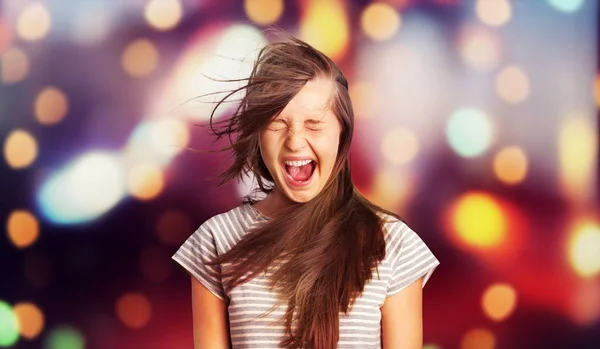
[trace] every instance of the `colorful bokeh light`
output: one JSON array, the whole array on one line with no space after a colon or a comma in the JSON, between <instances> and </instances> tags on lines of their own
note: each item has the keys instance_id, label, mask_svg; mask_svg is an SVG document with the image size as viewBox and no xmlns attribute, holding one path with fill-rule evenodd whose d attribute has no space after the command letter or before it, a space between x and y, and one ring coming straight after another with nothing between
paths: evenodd
<instances>
[{"instance_id":1,"label":"colorful bokeh light","mask_svg":"<svg viewBox=\"0 0 600 349\"><path fill-rule=\"evenodd\" d=\"M279 18L280 18L284 11L284 0L244 0L244 8L247 15L250 20L259 25L269 25L277 22Z\"/></svg>"},{"instance_id":2,"label":"colorful bokeh light","mask_svg":"<svg viewBox=\"0 0 600 349\"><path fill-rule=\"evenodd\" d=\"M26 53L17 47L12 47L5 51L0 58L1 58L0 76L2 82L6 84L14 84L19 82L26 78L30 69L30 59Z\"/></svg>"},{"instance_id":3,"label":"colorful bokeh light","mask_svg":"<svg viewBox=\"0 0 600 349\"><path fill-rule=\"evenodd\" d=\"M49 32L51 28L51 15L44 3L37 1L28 4L19 15L16 27L17 33L21 39L28 41L37 41L43 39Z\"/></svg>"},{"instance_id":4,"label":"colorful bokeh light","mask_svg":"<svg viewBox=\"0 0 600 349\"><path fill-rule=\"evenodd\" d=\"M85 349L85 339L81 332L71 326L61 325L63 326L58 326L52 329L46 338L45 343L45 349Z\"/></svg>"},{"instance_id":5,"label":"colorful bokeh light","mask_svg":"<svg viewBox=\"0 0 600 349\"><path fill-rule=\"evenodd\" d=\"M37 200L41 210L46 218L55 223L68 224L83 223L96 218L111 209L125 194L125 176L118 156L110 153L94 152L82 156L76 159L66 168L54 174L44 182L39 192Z\"/></svg>"},{"instance_id":6,"label":"colorful bokeh light","mask_svg":"<svg viewBox=\"0 0 600 349\"><path fill-rule=\"evenodd\" d=\"M0 301L0 347L10 347L18 341L19 337L18 322L16 317L10 305L3 301Z\"/></svg>"},{"instance_id":7,"label":"colorful bokeh light","mask_svg":"<svg viewBox=\"0 0 600 349\"><path fill-rule=\"evenodd\" d=\"M497 27L505 25L512 17L512 7L511 3L507 0L476 0L475 5L475 9L477 16L481 22L489 26L493 27Z\"/></svg>"},{"instance_id":8,"label":"colorful bokeh light","mask_svg":"<svg viewBox=\"0 0 600 349\"><path fill-rule=\"evenodd\" d=\"M38 306L32 303L19 303L14 305L13 310L18 322L19 331L22 337L29 340L36 339L42 331L44 327L44 315Z\"/></svg>"},{"instance_id":9,"label":"colorful bokeh light","mask_svg":"<svg viewBox=\"0 0 600 349\"><path fill-rule=\"evenodd\" d=\"M126 293L119 298L116 303L116 312L118 317L124 325L132 329L142 329L150 320L152 311L150 302L145 296L139 293Z\"/></svg>"},{"instance_id":10,"label":"colorful bokeh light","mask_svg":"<svg viewBox=\"0 0 600 349\"><path fill-rule=\"evenodd\" d=\"M496 247L500 245L505 241L507 233L507 218L500 204L491 196L485 193L479 192L471 192L463 195L456 201L451 211L452 219L452 228L459 239L466 245L484 249Z\"/></svg>"},{"instance_id":11,"label":"colorful bokeh light","mask_svg":"<svg viewBox=\"0 0 600 349\"><path fill-rule=\"evenodd\" d=\"M183 14L183 10L181 2L178 0L152 0L148 1L144 10L144 17L150 26L159 31L166 31L175 28L181 21Z\"/></svg>"},{"instance_id":12,"label":"colorful bokeh light","mask_svg":"<svg viewBox=\"0 0 600 349\"><path fill-rule=\"evenodd\" d=\"M34 162L38 155L38 147L37 142L33 135L27 131L20 129L18 129L11 132L6 139L4 143L4 157L9 166L15 169L22 169L28 167Z\"/></svg>"},{"instance_id":13,"label":"colorful bokeh light","mask_svg":"<svg viewBox=\"0 0 600 349\"><path fill-rule=\"evenodd\" d=\"M37 96L34 107L34 113L36 118L41 124L48 125L52 125L62 121L68 111L68 99L64 92L55 87L51 86L44 89Z\"/></svg>"},{"instance_id":14,"label":"colorful bokeh light","mask_svg":"<svg viewBox=\"0 0 600 349\"><path fill-rule=\"evenodd\" d=\"M600 224L588 221L577 224L573 230L569 238L568 249L568 255L570 263L577 274L585 278L591 278L600 274Z\"/></svg>"},{"instance_id":15,"label":"colorful bokeh light","mask_svg":"<svg viewBox=\"0 0 600 349\"><path fill-rule=\"evenodd\" d=\"M392 38L397 32L401 24L401 18L398 12L391 6L383 2L373 2L364 9L361 16L361 27L366 36L377 41L383 41Z\"/></svg>"},{"instance_id":16,"label":"colorful bokeh light","mask_svg":"<svg viewBox=\"0 0 600 349\"><path fill-rule=\"evenodd\" d=\"M501 181L507 184L512 185L520 183L526 178L529 166L528 159L523 149L517 146L507 146L499 151L495 156L493 166L496 177Z\"/></svg>"},{"instance_id":17,"label":"colorful bokeh light","mask_svg":"<svg viewBox=\"0 0 600 349\"><path fill-rule=\"evenodd\" d=\"M349 25L344 5L340 0L330 0L326 1L316 0L308 0L304 2L304 13L300 27L300 38L308 42L334 60L339 60L346 54L349 41Z\"/></svg>"},{"instance_id":18,"label":"colorful bokeh light","mask_svg":"<svg viewBox=\"0 0 600 349\"><path fill-rule=\"evenodd\" d=\"M546 0L549 5L558 11L570 14L574 13L580 10L585 4L585 0Z\"/></svg>"},{"instance_id":19,"label":"colorful bokeh light","mask_svg":"<svg viewBox=\"0 0 600 349\"><path fill-rule=\"evenodd\" d=\"M503 283L498 283L490 286L486 289L482 297L482 307L486 316L495 321L502 321L509 317L515 310L517 303L517 297L516 290L510 285Z\"/></svg>"},{"instance_id":20,"label":"colorful bokeh light","mask_svg":"<svg viewBox=\"0 0 600 349\"><path fill-rule=\"evenodd\" d=\"M464 108L456 111L451 115L446 126L446 133L449 143L452 148L458 155L469 158L478 156L486 152L490 146L493 140L493 125L489 116L482 111L470 108Z\"/></svg>"},{"instance_id":21,"label":"colorful bokeh light","mask_svg":"<svg viewBox=\"0 0 600 349\"><path fill-rule=\"evenodd\" d=\"M17 248L24 248L30 246L39 238L40 230L38 219L30 212L25 210L16 210L10 213L6 226L7 233L10 240Z\"/></svg>"}]
</instances>

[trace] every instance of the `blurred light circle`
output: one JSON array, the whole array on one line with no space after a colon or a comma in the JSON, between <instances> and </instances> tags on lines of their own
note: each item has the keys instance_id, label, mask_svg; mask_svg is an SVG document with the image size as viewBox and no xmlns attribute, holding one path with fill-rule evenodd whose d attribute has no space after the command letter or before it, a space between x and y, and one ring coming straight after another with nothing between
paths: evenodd
<instances>
[{"instance_id":1,"label":"blurred light circle","mask_svg":"<svg viewBox=\"0 0 600 349\"><path fill-rule=\"evenodd\" d=\"M474 192L470 192L461 196L454 204L452 211L452 225L459 239L468 245L479 248L489 248L498 246L506 239L507 229L507 220L501 206L491 196L484 193Z\"/></svg>"},{"instance_id":2,"label":"blurred light circle","mask_svg":"<svg viewBox=\"0 0 600 349\"><path fill-rule=\"evenodd\" d=\"M35 338L42 332L44 325L44 317L42 312L35 304L29 303L17 303L13 308L14 313L18 321L20 334L25 338L30 339L30 340Z\"/></svg>"},{"instance_id":3,"label":"blurred light circle","mask_svg":"<svg viewBox=\"0 0 600 349\"><path fill-rule=\"evenodd\" d=\"M600 225L592 222L582 222L573 231L570 236L568 246L568 258L573 268L578 275L585 278L592 278L600 274Z\"/></svg>"},{"instance_id":4,"label":"blurred light circle","mask_svg":"<svg viewBox=\"0 0 600 349\"><path fill-rule=\"evenodd\" d=\"M244 8L246 13L250 20L260 25L267 25L272 24L278 21L282 14L284 9L284 4L283 0L244 0Z\"/></svg>"},{"instance_id":5,"label":"blurred light circle","mask_svg":"<svg viewBox=\"0 0 600 349\"><path fill-rule=\"evenodd\" d=\"M512 8L510 2L507 0L476 0L475 6L476 14L480 21L489 26L498 27L503 25L507 23L510 19L512 15Z\"/></svg>"},{"instance_id":6,"label":"blurred light circle","mask_svg":"<svg viewBox=\"0 0 600 349\"><path fill-rule=\"evenodd\" d=\"M152 139L156 147L165 154L170 155L174 155L184 150L188 145L190 138L189 131L187 125L181 121L173 119L165 119L167 120L162 120L155 123L152 129Z\"/></svg>"},{"instance_id":7,"label":"blurred light circle","mask_svg":"<svg viewBox=\"0 0 600 349\"><path fill-rule=\"evenodd\" d=\"M0 54L1 54L12 45L14 34L10 26L1 18L0 19Z\"/></svg>"},{"instance_id":8,"label":"blurred light circle","mask_svg":"<svg viewBox=\"0 0 600 349\"><path fill-rule=\"evenodd\" d=\"M140 259L140 268L143 275L148 279L154 282L161 282L167 279L172 270L171 253L167 248L160 246L151 246L153 247L148 247L143 250Z\"/></svg>"},{"instance_id":9,"label":"blurred light circle","mask_svg":"<svg viewBox=\"0 0 600 349\"><path fill-rule=\"evenodd\" d=\"M490 32L479 29L469 29L471 28L465 30L461 36L459 44L460 53L462 58L467 65L477 70L488 70L494 67L499 63L501 50L501 46L496 37Z\"/></svg>"},{"instance_id":10,"label":"blurred light circle","mask_svg":"<svg viewBox=\"0 0 600 349\"><path fill-rule=\"evenodd\" d=\"M522 182L526 176L528 171L528 160L526 154L520 147L514 146L510 146L504 148L496 154L494 161L494 171L498 179L507 184L516 184Z\"/></svg>"},{"instance_id":11,"label":"blurred light circle","mask_svg":"<svg viewBox=\"0 0 600 349\"><path fill-rule=\"evenodd\" d=\"M260 50L267 42L262 32L254 26L246 25L229 25L220 23L203 28L196 33L185 49L180 58L175 64L175 68L168 82L164 84L165 88L159 92L152 109L159 115L165 110L171 110L175 104L185 107L186 118L199 120L203 122L208 120L218 100L226 96L221 92L234 90L243 86L244 81L251 73L256 59ZM236 93L229 99L230 103L224 103L217 107L213 117L218 118L235 108L236 104L230 102L241 99L244 93ZM216 79L234 80L227 82L216 81Z\"/></svg>"},{"instance_id":12,"label":"blurred light circle","mask_svg":"<svg viewBox=\"0 0 600 349\"><path fill-rule=\"evenodd\" d=\"M17 32L20 38L26 41L37 41L45 37L48 33L51 27L51 16L45 5L40 2L32 2L25 7L18 17L16 26Z\"/></svg>"},{"instance_id":13,"label":"blurred light circle","mask_svg":"<svg viewBox=\"0 0 600 349\"><path fill-rule=\"evenodd\" d=\"M0 300L0 347L11 347L18 341L19 335L18 325L18 321L10 305L5 302Z\"/></svg>"},{"instance_id":14,"label":"blurred light circle","mask_svg":"<svg viewBox=\"0 0 600 349\"><path fill-rule=\"evenodd\" d=\"M128 178L128 188L131 195L141 200L147 200L152 199L159 195L164 187L164 180L162 171L156 166L144 164L140 164L133 167L130 171Z\"/></svg>"},{"instance_id":15,"label":"blurred light circle","mask_svg":"<svg viewBox=\"0 0 600 349\"><path fill-rule=\"evenodd\" d=\"M364 9L361 16L361 27L366 36L367 36L374 40L381 41L387 40L393 37L397 32L401 23L401 18L397 11L394 8L387 4L382 2L373 2Z\"/></svg>"},{"instance_id":16,"label":"blurred light circle","mask_svg":"<svg viewBox=\"0 0 600 349\"><path fill-rule=\"evenodd\" d=\"M303 17L300 23L300 38L307 42L328 56L335 61L341 59L345 54L347 50L349 42L350 30L346 13L342 2L338 0L325 1L317 0L309 0L305 2L305 9Z\"/></svg>"},{"instance_id":17,"label":"blurred light circle","mask_svg":"<svg viewBox=\"0 0 600 349\"><path fill-rule=\"evenodd\" d=\"M21 169L29 166L36 160L38 153L38 147L35 139L29 132L18 129L11 132L4 143L4 156L9 166L15 169Z\"/></svg>"},{"instance_id":18,"label":"blurred light circle","mask_svg":"<svg viewBox=\"0 0 600 349\"><path fill-rule=\"evenodd\" d=\"M177 148L173 147L159 146L153 138L153 133L159 131L155 131L156 126L156 122L148 121L142 121L136 125L136 127L130 135L123 153L126 163L131 164L137 164L142 163L156 165L162 168L169 164L174 155ZM165 132L163 129L159 132Z\"/></svg>"},{"instance_id":19,"label":"blurred light circle","mask_svg":"<svg viewBox=\"0 0 600 349\"><path fill-rule=\"evenodd\" d=\"M85 11L83 11L76 16L73 16L71 25L72 25L71 35L74 41L80 44L87 45L92 45L101 43L107 38L112 28L112 21L116 19L114 12L109 9L111 3L95 2L86 6Z\"/></svg>"},{"instance_id":20,"label":"blurred light circle","mask_svg":"<svg viewBox=\"0 0 600 349\"><path fill-rule=\"evenodd\" d=\"M589 189L596 186L596 171L598 152L598 136L595 116L584 113L575 112L568 115L558 123L559 127L558 143L560 172L560 180L561 188L565 196L573 202L585 202L588 200L595 200L594 190Z\"/></svg>"},{"instance_id":21,"label":"blurred light circle","mask_svg":"<svg viewBox=\"0 0 600 349\"><path fill-rule=\"evenodd\" d=\"M22 210L15 210L10 213L7 224L7 230L9 238L14 245L19 248L24 248L33 244L37 239L39 235L39 223L35 216L28 211Z\"/></svg>"},{"instance_id":22,"label":"blurred light circle","mask_svg":"<svg viewBox=\"0 0 600 349\"><path fill-rule=\"evenodd\" d=\"M125 178L120 159L116 155L100 152L91 152L79 157L65 169L56 173L43 184L38 194L38 202L42 211L47 218L55 223L69 224L86 222L96 218L110 209L124 196L126 188Z\"/></svg>"},{"instance_id":23,"label":"blurred light circle","mask_svg":"<svg viewBox=\"0 0 600 349\"><path fill-rule=\"evenodd\" d=\"M380 147L383 157L392 164L403 165L412 161L417 155L419 148L419 141L412 131L402 128L394 128L394 129L387 131L382 138Z\"/></svg>"},{"instance_id":24,"label":"blurred light circle","mask_svg":"<svg viewBox=\"0 0 600 349\"><path fill-rule=\"evenodd\" d=\"M148 75L154 71L158 65L159 61L159 54L154 44L148 39L141 38L134 41L127 46L122 55L121 63L125 72L134 77L140 78Z\"/></svg>"},{"instance_id":25,"label":"blurred light circle","mask_svg":"<svg viewBox=\"0 0 600 349\"><path fill-rule=\"evenodd\" d=\"M39 123L46 125L51 125L59 122L66 116L68 109L68 100L65 94L60 89L51 86L46 88L39 93L36 99L34 110L34 113Z\"/></svg>"},{"instance_id":26,"label":"blurred light circle","mask_svg":"<svg viewBox=\"0 0 600 349\"><path fill-rule=\"evenodd\" d=\"M160 241L165 244L174 246L178 246L182 244L186 238L192 234L194 229L192 220L187 215L180 211L175 209L169 209L160 215L157 222L156 229L157 236Z\"/></svg>"},{"instance_id":27,"label":"blurred light circle","mask_svg":"<svg viewBox=\"0 0 600 349\"><path fill-rule=\"evenodd\" d=\"M78 331L72 327L68 326L60 326L53 329L46 338L46 343L45 348L50 349L84 349L85 345L85 341L83 335Z\"/></svg>"},{"instance_id":28,"label":"blurred light circle","mask_svg":"<svg viewBox=\"0 0 600 349\"><path fill-rule=\"evenodd\" d=\"M585 0L547 0L548 4L555 9L561 12L568 13L574 13L581 9L585 3Z\"/></svg>"},{"instance_id":29,"label":"blurred light circle","mask_svg":"<svg viewBox=\"0 0 600 349\"><path fill-rule=\"evenodd\" d=\"M2 66L0 68L1 81L7 84L12 84L23 80L29 72L29 65L30 67L29 57L21 50L17 48L9 48L1 57Z\"/></svg>"},{"instance_id":30,"label":"blurred light circle","mask_svg":"<svg viewBox=\"0 0 600 349\"><path fill-rule=\"evenodd\" d=\"M530 95L530 84L527 75L519 68L515 66L508 66L499 73L496 79L496 88L497 92L502 99L510 103L518 103L523 101Z\"/></svg>"},{"instance_id":31,"label":"blurred light circle","mask_svg":"<svg viewBox=\"0 0 600 349\"><path fill-rule=\"evenodd\" d=\"M596 282L592 279L589 279L590 282L582 282L577 285L575 294L570 297L571 309L569 310L574 321L581 326L587 326L591 325L600 319L600 283Z\"/></svg>"},{"instance_id":32,"label":"blurred light circle","mask_svg":"<svg viewBox=\"0 0 600 349\"><path fill-rule=\"evenodd\" d=\"M147 4L144 11L144 16L149 25L157 30L164 31L172 29L179 24L182 18L183 12L182 6L179 0L150 0Z\"/></svg>"},{"instance_id":33,"label":"blurred light circle","mask_svg":"<svg viewBox=\"0 0 600 349\"><path fill-rule=\"evenodd\" d=\"M509 317L513 312L516 306L517 297L515 289L507 284L494 284L487 288L484 293L482 299L482 306L485 314L491 319L495 321L501 321Z\"/></svg>"},{"instance_id":34,"label":"blurred light circle","mask_svg":"<svg viewBox=\"0 0 600 349\"><path fill-rule=\"evenodd\" d=\"M493 134L493 127L490 118L482 111L475 109L466 108L457 110L451 115L446 127L446 132L449 143L451 147L458 155L469 158L478 156L486 152L491 145Z\"/></svg>"},{"instance_id":35,"label":"blurred light circle","mask_svg":"<svg viewBox=\"0 0 600 349\"><path fill-rule=\"evenodd\" d=\"M401 169L399 170L394 170L384 167L377 171L369 190L369 199L377 205L391 211L401 211L406 203L414 193L417 187L415 178L409 171Z\"/></svg>"},{"instance_id":36,"label":"blurred light circle","mask_svg":"<svg viewBox=\"0 0 600 349\"><path fill-rule=\"evenodd\" d=\"M356 118L369 119L378 114L380 108L381 100L380 93L373 84L365 82L357 82L349 85L349 92L352 102Z\"/></svg>"},{"instance_id":37,"label":"blurred light circle","mask_svg":"<svg viewBox=\"0 0 600 349\"><path fill-rule=\"evenodd\" d=\"M116 304L116 308L117 316L124 325L132 329L139 329L144 327L149 321L151 317L151 305L147 298L143 295L138 293L126 293L119 298Z\"/></svg>"},{"instance_id":38,"label":"blurred light circle","mask_svg":"<svg viewBox=\"0 0 600 349\"><path fill-rule=\"evenodd\" d=\"M463 335L461 342L461 349L494 349L496 346L496 341L495 337L492 332L486 329L480 328L476 328L468 331Z\"/></svg>"}]
</instances>

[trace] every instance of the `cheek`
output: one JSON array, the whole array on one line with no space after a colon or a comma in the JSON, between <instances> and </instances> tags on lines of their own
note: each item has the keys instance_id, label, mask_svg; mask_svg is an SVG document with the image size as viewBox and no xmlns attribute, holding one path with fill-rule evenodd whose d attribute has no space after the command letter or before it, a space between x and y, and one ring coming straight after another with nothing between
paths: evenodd
<instances>
[{"instance_id":1,"label":"cheek","mask_svg":"<svg viewBox=\"0 0 600 349\"><path fill-rule=\"evenodd\" d=\"M261 155L265 161L273 157L274 148L274 140L266 133L262 133L259 142Z\"/></svg>"},{"instance_id":2,"label":"cheek","mask_svg":"<svg viewBox=\"0 0 600 349\"><path fill-rule=\"evenodd\" d=\"M333 167L337 157L339 145L339 135L332 134L323 138L319 144L319 152L318 156L322 158L320 159L327 168Z\"/></svg>"}]
</instances>

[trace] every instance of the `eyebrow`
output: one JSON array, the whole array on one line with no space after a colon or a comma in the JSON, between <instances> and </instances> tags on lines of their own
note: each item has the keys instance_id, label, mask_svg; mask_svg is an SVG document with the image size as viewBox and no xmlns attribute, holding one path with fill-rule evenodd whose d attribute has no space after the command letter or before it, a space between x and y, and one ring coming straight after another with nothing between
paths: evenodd
<instances>
[{"instance_id":1,"label":"eyebrow","mask_svg":"<svg viewBox=\"0 0 600 349\"><path fill-rule=\"evenodd\" d=\"M309 118L305 120L304 119L304 123L315 124L321 124L326 122L322 120L314 118ZM289 121L285 118L283 117L279 117L275 119L272 121L277 121L282 122L287 124L288 122Z\"/></svg>"}]
</instances>

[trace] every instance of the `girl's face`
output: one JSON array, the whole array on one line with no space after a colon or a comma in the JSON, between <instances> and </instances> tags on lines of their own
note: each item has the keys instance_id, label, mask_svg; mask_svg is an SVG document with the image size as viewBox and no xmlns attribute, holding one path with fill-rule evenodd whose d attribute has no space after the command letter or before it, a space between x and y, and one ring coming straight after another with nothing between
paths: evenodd
<instances>
[{"instance_id":1,"label":"girl's face","mask_svg":"<svg viewBox=\"0 0 600 349\"><path fill-rule=\"evenodd\" d=\"M277 117L273 119L261 133L260 138L260 149L262 158L275 182L273 195L282 195L292 201L300 203L307 202L316 196L325 185L331 173L337 157L341 128L340 123L329 107L329 101L334 88L333 81L322 78L318 78L308 81L305 85Z\"/></svg>"}]
</instances>

